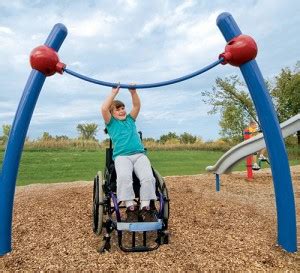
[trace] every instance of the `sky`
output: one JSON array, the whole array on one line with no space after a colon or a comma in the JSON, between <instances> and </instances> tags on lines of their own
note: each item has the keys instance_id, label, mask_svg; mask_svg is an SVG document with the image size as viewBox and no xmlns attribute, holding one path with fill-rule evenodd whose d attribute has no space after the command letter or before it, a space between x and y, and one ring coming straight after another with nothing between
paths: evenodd
<instances>
[{"instance_id":1,"label":"sky","mask_svg":"<svg viewBox=\"0 0 300 273\"><path fill-rule=\"evenodd\" d=\"M217 16L223 12L230 12L243 33L252 36L258 45L258 53L256 60L265 79L271 80L285 67L293 68L300 57L300 37L299 33L300 19L300 2L296 0L277 1L269 0L228 1L194 0L179 1L175 0L124 0L74 1L54 0L50 1L28 0L0 0L0 127L4 124L12 124L24 88L31 70L29 58L31 50L44 43L53 26L57 23L62 23L68 28L68 34L59 52L60 59L69 69L100 80L125 83L150 83L173 79L193 72L217 60L220 53L224 51L226 43L216 24ZM219 115L208 115L211 105L204 104L201 91L212 90L217 76L222 78L232 75L242 76L238 68L228 65L220 65L206 73L184 82L159 88L138 90L141 99L142 107L136 123L137 129L142 131L144 137L152 137L158 139L161 135L173 132L180 134L187 132L207 140L214 140L220 138ZM79 136L76 128L78 123L95 123L100 126L96 137L101 140L107 137L103 132L104 124L100 114L100 107L105 98L110 94L111 88L91 84L66 74L56 74L47 78L39 97L28 131L29 139L36 139L42 136L43 132L48 132L52 135ZM125 103L128 113L131 107L131 99L129 91L122 88L117 98Z\"/></svg>"}]
</instances>

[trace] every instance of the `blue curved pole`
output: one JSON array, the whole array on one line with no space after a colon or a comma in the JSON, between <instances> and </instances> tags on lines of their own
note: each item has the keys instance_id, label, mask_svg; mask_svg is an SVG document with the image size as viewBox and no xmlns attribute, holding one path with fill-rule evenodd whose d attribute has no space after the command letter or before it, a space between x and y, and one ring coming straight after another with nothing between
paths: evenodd
<instances>
[{"instance_id":1,"label":"blue curved pole","mask_svg":"<svg viewBox=\"0 0 300 273\"><path fill-rule=\"evenodd\" d=\"M274 186L277 212L278 238L278 244L282 246L287 252L297 252L296 217L294 195L288 159L286 150L276 113L262 75L256 61L252 60L240 66L240 68L249 90L256 109L268 151L273 178L273 182ZM241 34L241 31L230 13L221 13L217 19L217 24L227 42Z\"/></svg>"},{"instance_id":2,"label":"blue curved pole","mask_svg":"<svg viewBox=\"0 0 300 273\"><path fill-rule=\"evenodd\" d=\"M86 81L96 84L109 87L115 87L120 86L120 88L127 88L125 89L131 88L134 86L135 89L143 89L159 87L174 84L179 82L184 81L199 75L211 69L219 64L223 62L223 58L220 59L205 67L201 69L187 75L174 79L166 81L154 83L144 84L139 84L135 85L114 83L103 81L91 78L78 73L66 68L64 68L64 72L65 72L73 76Z\"/></svg>"},{"instance_id":3,"label":"blue curved pole","mask_svg":"<svg viewBox=\"0 0 300 273\"><path fill-rule=\"evenodd\" d=\"M11 251L11 238L12 220L14 196L17 176L20 160L25 139L33 112L39 95L46 78L45 75L38 71L33 69L31 72L23 92L12 126L4 156L0 178L0 257ZM56 51L58 51L67 34L67 30L65 26L61 24L56 24L53 28L46 41L45 45L52 48Z\"/></svg>"}]
</instances>

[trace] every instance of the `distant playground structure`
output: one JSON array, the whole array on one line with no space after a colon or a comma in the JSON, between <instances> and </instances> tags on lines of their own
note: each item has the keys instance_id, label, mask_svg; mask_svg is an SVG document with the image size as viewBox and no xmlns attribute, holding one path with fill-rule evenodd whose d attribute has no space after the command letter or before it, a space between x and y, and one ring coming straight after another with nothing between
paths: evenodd
<instances>
[{"instance_id":1,"label":"distant playground structure","mask_svg":"<svg viewBox=\"0 0 300 273\"><path fill-rule=\"evenodd\" d=\"M264 139L269 156L274 185L278 228L278 244L288 252L297 252L297 247L295 203L289 163L281 130L276 113L262 75L255 59L257 52L256 42L250 37L242 33L232 16L228 13L221 13L217 19L217 24L227 43L224 53L220 54L218 60L206 67L188 75L172 80L150 84L138 84L134 87L138 89L159 87L186 80L201 74L220 64L229 64L239 67L247 85L254 104L263 134L253 138L247 143L242 144L233 151L226 153L211 170L215 173L218 181L219 175L231 167L233 163L246 156L262 145ZM51 76L57 72L61 74L65 72L79 78L93 83L116 88L117 84L93 79L67 69L65 64L60 61L57 53L67 35L67 28L61 24L55 24L44 45L38 47L33 50L30 57L32 69L24 90L13 122L4 157L0 178L0 257L11 251L13 205L17 174L25 139L33 112L39 95L47 76ZM120 84L120 88L127 88L133 85ZM299 121L299 116L295 118Z\"/></svg>"},{"instance_id":2,"label":"distant playground structure","mask_svg":"<svg viewBox=\"0 0 300 273\"><path fill-rule=\"evenodd\" d=\"M234 165L235 165L246 157L263 148L267 146L266 145L263 134L261 133L252 138L242 142L237 145L233 147L224 154L220 158L213 166L207 166L206 171L213 172L216 176L216 180L217 184L216 187L218 191L220 188L219 184L220 180L219 180L218 176L225 173L229 173ZM300 114L298 114L280 124L281 129L283 138L285 138L296 133L296 132L300 130Z\"/></svg>"}]
</instances>

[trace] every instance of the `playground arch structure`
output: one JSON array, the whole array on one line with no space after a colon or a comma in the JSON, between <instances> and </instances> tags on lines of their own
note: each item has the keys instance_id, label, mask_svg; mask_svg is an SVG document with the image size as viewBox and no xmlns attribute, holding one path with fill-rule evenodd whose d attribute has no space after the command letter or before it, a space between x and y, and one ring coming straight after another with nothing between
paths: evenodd
<instances>
[{"instance_id":1,"label":"playground arch structure","mask_svg":"<svg viewBox=\"0 0 300 273\"><path fill-rule=\"evenodd\" d=\"M243 35L237 24L230 13L224 12L219 15L216 22L227 43L224 53L220 54L218 60L212 64L191 74L172 80L156 83L135 85L136 89L159 87L186 80L207 71L219 64L229 64L239 67L250 92L261 126L269 155L274 187L277 213L277 243L288 252L297 252L297 246L295 202L289 164L285 146L276 113L262 75L255 59L257 52L257 47L255 41L247 35ZM13 123L4 156L0 178L0 257L11 251L13 203L18 170L25 139L34 108L43 85L47 76L51 76L57 72L61 73L65 72L82 79L93 83L111 87L115 87L119 84L96 80L79 74L66 68L66 65L60 62L57 53L67 35L67 28L62 24L55 24L44 45L38 47L33 50L30 57L32 70L24 89ZM133 85L120 84L120 88L128 88ZM215 178L219 180L217 173Z\"/></svg>"}]
</instances>

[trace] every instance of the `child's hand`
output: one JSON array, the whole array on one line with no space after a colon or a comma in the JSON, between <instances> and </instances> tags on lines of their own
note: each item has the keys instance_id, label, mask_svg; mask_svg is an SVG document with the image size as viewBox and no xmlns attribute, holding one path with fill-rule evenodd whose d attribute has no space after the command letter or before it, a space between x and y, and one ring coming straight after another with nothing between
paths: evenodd
<instances>
[{"instance_id":1,"label":"child's hand","mask_svg":"<svg viewBox=\"0 0 300 273\"><path fill-rule=\"evenodd\" d=\"M135 84L134 83L130 83L131 86L128 88L130 89L128 89L131 94L137 93L136 92Z\"/></svg>"},{"instance_id":2,"label":"child's hand","mask_svg":"<svg viewBox=\"0 0 300 273\"><path fill-rule=\"evenodd\" d=\"M120 85L119 83L117 87L113 87L112 90L112 94L117 95L119 91L120 87Z\"/></svg>"}]
</instances>

